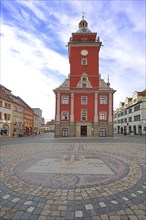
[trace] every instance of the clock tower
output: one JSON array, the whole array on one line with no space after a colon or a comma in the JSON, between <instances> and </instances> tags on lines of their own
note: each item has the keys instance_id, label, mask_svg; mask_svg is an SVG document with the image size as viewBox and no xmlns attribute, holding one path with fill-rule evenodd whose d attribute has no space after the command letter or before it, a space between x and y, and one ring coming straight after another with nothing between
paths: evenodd
<instances>
[{"instance_id":1,"label":"clock tower","mask_svg":"<svg viewBox=\"0 0 146 220\"><path fill-rule=\"evenodd\" d=\"M55 137L60 137L64 136L77 137L85 136L88 137L109 136L113 136L113 95L115 91L110 87L110 83L104 81L99 73L99 52L102 44L97 34L89 30L87 21L85 20L84 15L79 23L79 29L73 33L68 43L68 51L70 67L70 72L69 76L59 87L54 90L56 97L55 129Z\"/></svg>"},{"instance_id":2,"label":"clock tower","mask_svg":"<svg viewBox=\"0 0 146 220\"><path fill-rule=\"evenodd\" d=\"M99 87L99 53L101 45L99 38L97 38L97 33L95 33L91 32L88 28L88 24L86 20L85 21L83 16L82 19L79 24L79 28L77 32L76 33L72 33L72 38L71 36L70 41L68 44L69 57L70 67L70 88L73 89L78 89L78 87L76 87L77 82L79 81L81 76L85 73L88 75L88 80L91 84L92 85L92 89L98 89Z\"/></svg>"}]
</instances>

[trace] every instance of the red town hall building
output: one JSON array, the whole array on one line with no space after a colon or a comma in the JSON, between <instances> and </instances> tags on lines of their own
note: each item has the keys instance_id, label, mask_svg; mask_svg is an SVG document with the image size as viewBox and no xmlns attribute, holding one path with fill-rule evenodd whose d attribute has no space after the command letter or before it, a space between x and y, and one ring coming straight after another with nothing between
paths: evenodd
<instances>
[{"instance_id":1,"label":"red town hall building","mask_svg":"<svg viewBox=\"0 0 146 220\"><path fill-rule=\"evenodd\" d=\"M109 82L106 83L101 77L99 73L99 54L100 48L102 44L97 36L97 33L91 32L88 28L88 23L83 17L79 24L79 29L76 33L72 33L72 36L68 44L68 50L70 66L70 73L68 77L59 87L54 90L56 97L55 127L55 137L83 137L81 136L90 137L98 137L102 136L113 137L113 95L115 91L110 86Z\"/></svg>"}]
</instances>

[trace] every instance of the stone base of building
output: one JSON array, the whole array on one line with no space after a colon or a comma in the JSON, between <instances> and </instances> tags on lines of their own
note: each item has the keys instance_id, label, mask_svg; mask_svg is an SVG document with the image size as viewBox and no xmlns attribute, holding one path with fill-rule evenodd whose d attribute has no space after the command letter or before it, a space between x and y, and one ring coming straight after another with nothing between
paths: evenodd
<instances>
[{"instance_id":1,"label":"stone base of building","mask_svg":"<svg viewBox=\"0 0 146 220\"><path fill-rule=\"evenodd\" d=\"M63 122L59 123L56 123L55 126L55 137L113 137L113 123L99 123L89 122L85 123L79 122Z\"/></svg>"}]
</instances>

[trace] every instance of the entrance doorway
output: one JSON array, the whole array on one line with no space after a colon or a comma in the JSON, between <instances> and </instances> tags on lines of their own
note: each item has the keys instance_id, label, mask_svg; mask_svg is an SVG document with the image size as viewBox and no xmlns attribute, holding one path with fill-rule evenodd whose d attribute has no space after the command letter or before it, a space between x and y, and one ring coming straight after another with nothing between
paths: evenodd
<instances>
[{"instance_id":1,"label":"entrance doorway","mask_svg":"<svg viewBox=\"0 0 146 220\"><path fill-rule=\"evenodd\" d=\"M81 136L87 136L87 126L81 126Z\"/></svg>"},{"instance_id":2,"label":"entrance doorway","mask_svg":"<svg viewBox=\"0 0 146 220\"><path fill-rule=\"evenodd\" d=\"M106 129L104 128L100 128L100 137L106 137Z\"/></svg>"},{"instance_id":3,"label":"entrance doorway","mask_svg":"<svg viewBox=\"0 0 146 220\"><path fill-rule=\"evenodd\" d=\"M68 128L62 128L62 137L67 137L68 135Z\"/></svg>"}]
</instances>

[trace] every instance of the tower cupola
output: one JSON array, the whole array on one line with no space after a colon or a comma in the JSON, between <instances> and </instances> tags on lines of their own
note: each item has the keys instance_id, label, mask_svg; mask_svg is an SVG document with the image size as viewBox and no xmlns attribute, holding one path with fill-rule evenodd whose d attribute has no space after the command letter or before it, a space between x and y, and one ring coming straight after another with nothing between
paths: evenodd
<instances>
[{"instance_id":1,"label":"tower cupola","mask_svg":"<svg viewBox=\"0 0 146 220\"><path fill-rule=\"evenodd\" d=\"M82 16L82 19L79 23L79 31L78 29L77 33L91 33L91 32L88 28L88 23L84 18L84 16Z\"/></svg>"}]
</instances>

